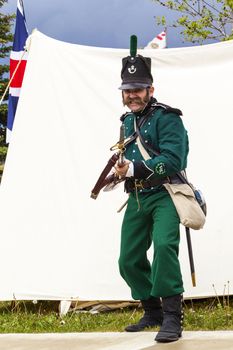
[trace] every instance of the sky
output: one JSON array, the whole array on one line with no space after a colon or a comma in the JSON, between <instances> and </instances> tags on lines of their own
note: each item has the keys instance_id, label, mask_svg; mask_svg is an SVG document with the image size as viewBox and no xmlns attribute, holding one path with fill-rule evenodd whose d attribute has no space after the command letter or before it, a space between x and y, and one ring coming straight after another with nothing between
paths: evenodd
<instances>
[{"instance_id":1,"label":"sky","mask_svg":"<svg viewBox=\"0 0 233 350\"><path fill-rule=\"evenodd\" d=\"M44 34L59 40L82 45L117 48L129 48L130 35L135 34L138 38L138 47L143 47L165 28L156 24L156 17L165 15L170 24L177 14L157 4L151 0L24 0L24 6L29 34L35 27ZM168 28L167 37L167 47L173 47L190 46L190 43L183 43L178 31L172 28ZM16 13L17 0L8 0L8 3L2 7L1 11L5 13Z\"/></svg>"}]
</instances>

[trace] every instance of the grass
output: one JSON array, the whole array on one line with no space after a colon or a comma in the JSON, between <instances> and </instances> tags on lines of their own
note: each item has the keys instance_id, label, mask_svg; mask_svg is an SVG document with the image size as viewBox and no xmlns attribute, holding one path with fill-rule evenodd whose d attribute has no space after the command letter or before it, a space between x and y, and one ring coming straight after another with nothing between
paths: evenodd
<instances>
[{"instance_id":1,"label":"grass","mask_svg":"<svg viewBox=\"0 0 233 350\"><path fill-rule=\"evenodd\" d=\"M102 312L94 315L88 312L77 312L72 310L65 316L61 318L58 313L58 302L48 302L40 301L36 304L21 301L16 303L4 302L0 302L0 333L39 333L62 332L119 332L124 331L124 327L129 324L137 322L143 313L141 309L129 308L116 311L106 312ZM195 301L186 301L184 306L185 316L184 328L188 331L201 330L233 330L233 298L224 299L215 298ZM154 328L155 332L158 329Z\"/></svg>"},{"instance_id":2,"label":"grass","mask_svg":"<svg viewBox=\"0 0 233 350\"><path fill-rule=\"evenodd\" d=\"M185 308L185 330L193 331L196 330L233 330L233 300L228 299L228 303L224 298L221 302L218 297L217 299L208 299L205 301L200 302L200 300L192 305L188 302Z\"/></svg>"}]
</instances>

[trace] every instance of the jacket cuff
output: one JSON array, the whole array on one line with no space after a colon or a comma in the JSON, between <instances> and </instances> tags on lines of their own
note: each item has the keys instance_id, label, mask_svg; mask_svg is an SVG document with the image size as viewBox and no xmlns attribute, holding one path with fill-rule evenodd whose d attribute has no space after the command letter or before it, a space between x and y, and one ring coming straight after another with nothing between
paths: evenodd
<instances>
[{"instance_id":1,"label":"jacket cuff","mask_svg":"<svg viewBox=\"0 0 233 350\"><path fill-rule=\"evenodd\" d=\"M134 162L134 178L139 179L147 179L151 177L154 173L154 171L146 165L144 161L140 161L138 162Z\"/></svg>"}]
</instances>

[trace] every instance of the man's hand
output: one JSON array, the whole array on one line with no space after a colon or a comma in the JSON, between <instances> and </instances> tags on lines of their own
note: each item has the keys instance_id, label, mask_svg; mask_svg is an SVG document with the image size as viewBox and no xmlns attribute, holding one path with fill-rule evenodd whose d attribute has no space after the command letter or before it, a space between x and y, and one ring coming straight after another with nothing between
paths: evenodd
<instances>
[{"instance_id":1,"label":"man's hand","mask_svg":"<svg viewBox=\"0 0 233 350\"><path fill-rule=\"evenodd\" d=\"M125 177L127 173L129 168L129 164L131 163L129 160L125 159L124 162L123 166L119 166L118 163L114 166L116 174L121 178L121 177Z\"/></svg>"}]
</instances>

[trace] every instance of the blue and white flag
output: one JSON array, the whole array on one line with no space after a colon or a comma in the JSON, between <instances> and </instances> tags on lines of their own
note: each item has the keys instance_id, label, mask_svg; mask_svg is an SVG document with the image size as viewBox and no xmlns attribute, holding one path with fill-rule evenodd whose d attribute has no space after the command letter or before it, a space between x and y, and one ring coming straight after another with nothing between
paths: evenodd
<instances>
[{"instance_id":1,"label":"blue and white flag","mask_svg":"<svg viewBox=\"0 0 233 350\"><path fill-rule=\"evenodd\" d=\"M13 126L16 111L21 88L23 80L24 73L27 61L27 54L24 49L28 34L25 17L23 4L23 0L17 0L17 8L15 30L14 37L13 48L10 55L10 77L11 81L9 91L8 110L7 127L6 142L10 142L10 137Z\"/></svg>"}]
</instances>

